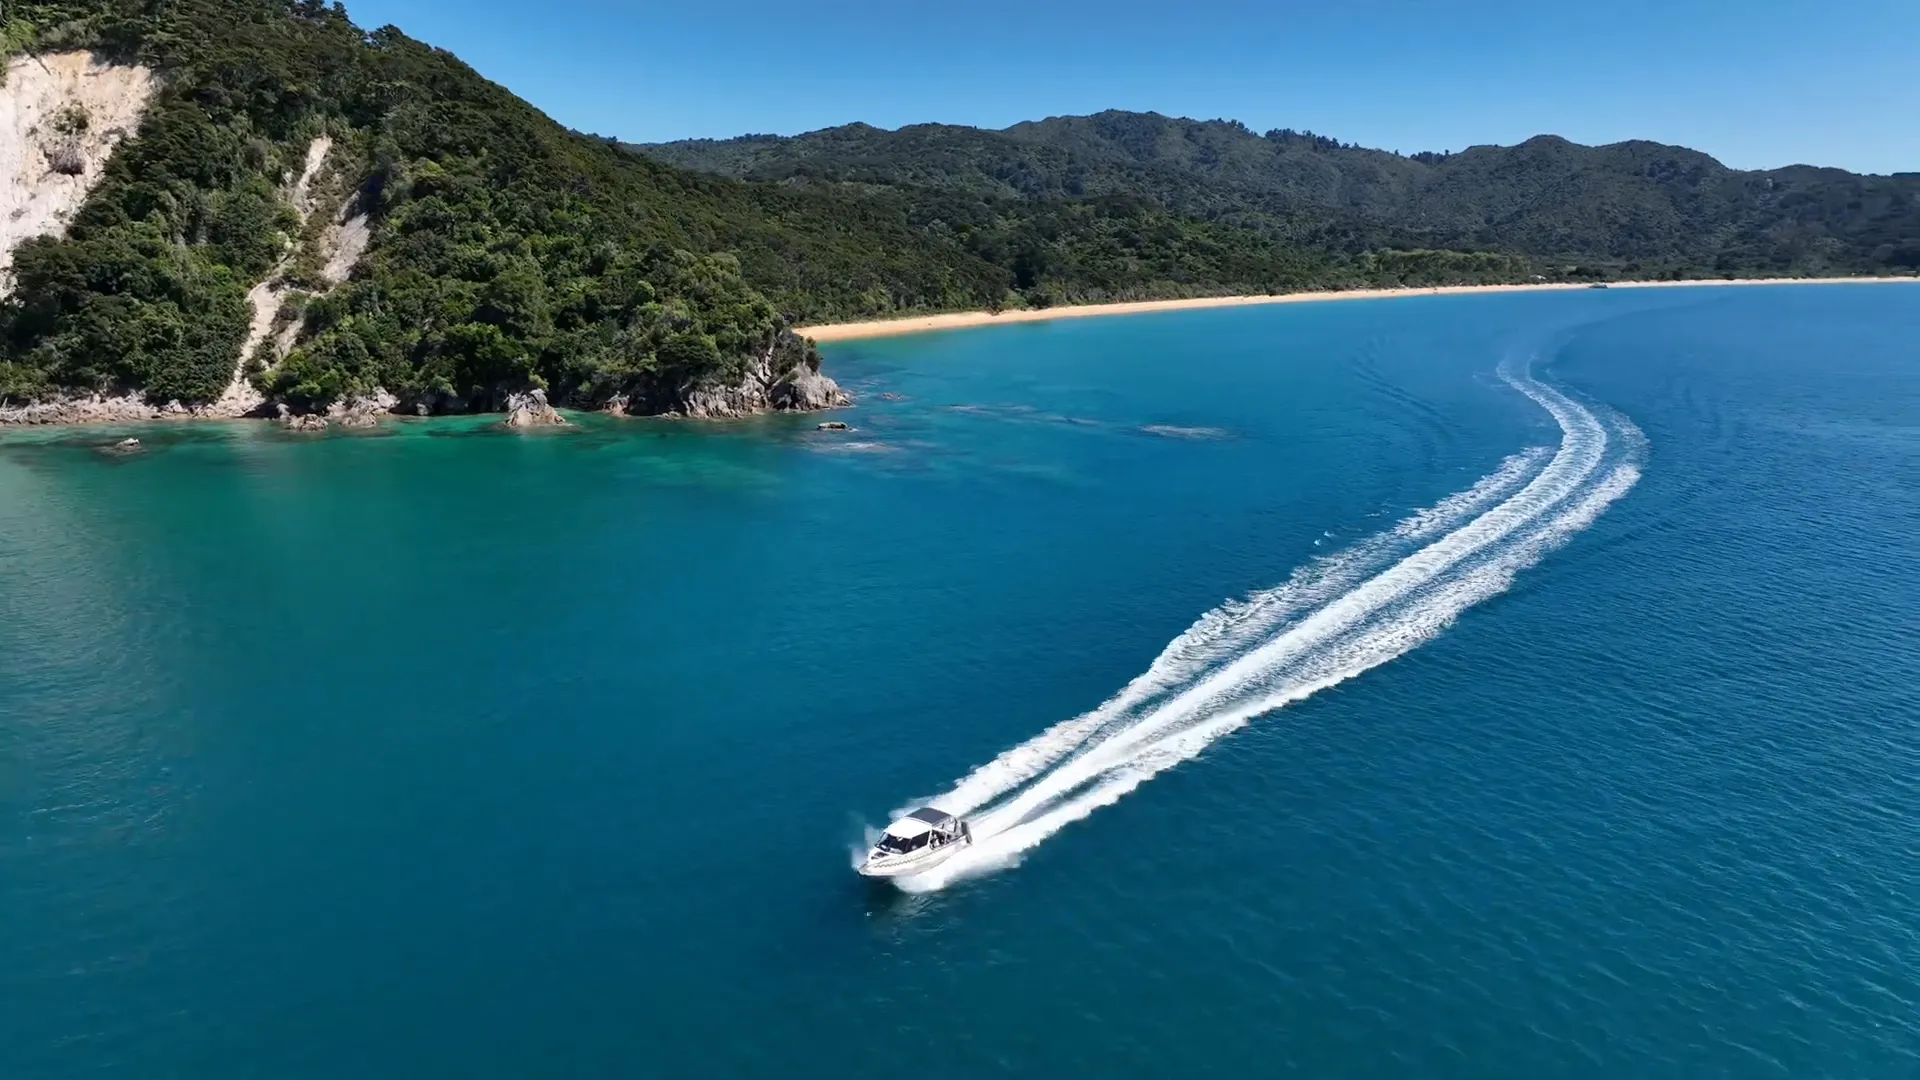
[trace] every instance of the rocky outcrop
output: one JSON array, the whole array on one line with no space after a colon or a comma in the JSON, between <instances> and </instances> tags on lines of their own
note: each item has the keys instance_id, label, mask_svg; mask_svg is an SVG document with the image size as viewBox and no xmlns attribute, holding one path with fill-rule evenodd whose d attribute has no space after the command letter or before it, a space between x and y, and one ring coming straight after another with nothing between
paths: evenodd
<instances>
[{"instance_id":1,"label":"rocky outcrop","mask_svg":"<svg viewBox=\"0 0 1920 1080\"><path fill-rule=\"evenodd\" d=\"M508 394L506 401L506 418L503 425L512 428L565 425L569 422L549 404L544 390L535 388L523 393Z\"/></svg>"},{"instance_id":2,"label":"rocky outcrop","mask_svg":"<svg viewBox=\"0 0 1920 1080\"><path fill-rule=\"evenodd\" d=\"M98 395L57 399L16 405L0 404L0 425L60 425L143 422L161 420L232 419L236 416L218 403L189 408L174 400L158 406L147 402L138 391L122 395ZM384 389L376 387L370 394L353 396L330 404L323 411L295 413L284 403L274 404L271 416L292 430L322 430L333 424L347 429L376 427L379 416L393 412L400 400ZM263 407L250 415L259 417L270 415Z\"/></svg>"},{"instance_id":3,"label":"rocky outcrop","mask_svg":"<svg viewBox=\"0 0 1920 1080\"><path fill-rule=\"evenodd\" d=\"M290 430L304 430L323 429L327 426L325 418L316 414L294 414L283 402L275 406L277 421Z\"/></svg>"},{"instance_id":4,"label":"rocky outcrop","mask_svg":"<svg viewBox=\"0 0 1920 1080\"><path fill-rule=\"evenodd\" d=\"M351 406L344 408L337 414L330 411L329 420L344 428L375 428L378 424L377 413L370 403L362 399Z\"/></svg>"},{"instance_id":5,"label":"rocky outcrop","mask_svg":"<svg viewBox=\"0 0 1920 1080\"><path fill-rule=\"evenodd\" d=\"M770 407L764 388L751 375L737 385L714 385L697 387L686 393L676 408L667 409L668 414L703 419L735 418L767 411Z\"/></svg>"},{"instance_id":6,"label":"rocky outcrop","mask_svg":"<svg viewBox=\"0 0 1920 1080\"><path fill-rule=\"evenodd\" d=\"M792 369L774 383L769 392L769 401L776 410L812 411L849 406L852 399L830 378L801 364Z\"/></svg>"},{"instance_id":7,"label":"rocky outcrop","mask_svg":"<svg viewBox=\"0 0 1920 1080\"><path fill-rule=\"evenodd\" d=\"M332 426L348 429L361 429L377 427L380 416L393 413L401 401L383 388L377 386L371 393L355 395L329 403L324 410L296 413L284 403L277 403L273 406L277 421L290 430L307 431L325 430Z\"/></svg>"},{"instance_id":8,"label":"rocky outcrop","mask_svg":"<svg viewBox=\"0 0 1920 1080\"><path fill-rule=\"evenodd\" d=\"M164 416L185 414L186 410L176 402L169 402L167 407L153 406L139 392L122 395L74 397L32 402L19 405L0 405L0 424L40 425L135 422L159 419Z\"/></svg>"},{"instance_id":9,"label":"rocky outcrop","mask_svg":"<svg viewBox=\"0 0 1920 1080\"><path fill-rule=\"evenodd\" d=\"M276 407L279 421L290 431L316 432L327 430L329 423L327 416L315 413L297 414L291 413L283 403Z\"/></svg>"},{"instance_id":10,"label":"rocky outcrop","mask_svg":"<svg viewBox=\"0 0 1920 1080\"><path fill-rule=\"evenodd\" d=\"M344 428L371 428L377 426L379 416L391 413L399 403L399 399L381 387L376 387L372 393L367 395L356 395L344 400L334 402L327 408L327 420Z\"/></svg>"},{"instance_id":11,"label":"rocky outcrop","mask_svg":"<svg viewBox=\"0 0 1920 1080\"><path fill-rule=\"evenodd\" d=\"M789 331L784 331L754 354L738 383L699 385L654 411L669 415L707 419L735 418L772 411L809 411L848 406L853 401L832 379L818 372L818 356ZM633 411L631 404L623 401L622 412Z\"/></svg>"}]
</instances>

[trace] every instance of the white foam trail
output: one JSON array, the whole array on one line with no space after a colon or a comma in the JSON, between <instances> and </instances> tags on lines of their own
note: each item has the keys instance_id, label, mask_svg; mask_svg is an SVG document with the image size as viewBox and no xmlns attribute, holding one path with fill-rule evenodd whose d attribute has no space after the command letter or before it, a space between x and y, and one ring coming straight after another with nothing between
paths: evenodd
<instances>
[{"instance_id":1,"label":"white foam trail","mask_svg":"<svg viewBox=\"0 0 1920 1080\"><path fill-rule=\"evenodd\" d=\"M1337 557L1331 570L1312 564L1280 587L1205 616L1165 650L1152 668L1097 710L1058 725L978 770L935 804L965 813L1019 790L973 819L974 844L925 875L898 881L909 892L939 888L958 877L1009 864L1023 852L1253 719L1401 655L1438 634L1468 607L1509 588L1514 576L1586 526L1637 482L1645 438L1626 418L1608 412L1628 458L1600 472L1609 445L1608 432L1592 412L1525 374L1502 369L1501 377L1556 417L1564 436L1552 459L1516 492L1512 486L1538 466L1545 450L1514 456L1481 483ZM1443 536L1362 582L1358 578L1396 550L1395 542L1417 541L1449 529ZM1281 614L1266 618L1259 603L1264 596Z\"/></svg>"},{"instance_id":2,"label":"white foam trail","mask_svg":"<svg viewBox=\"0 0 1920 1080\"><path fill-rule=\"evenodd\" d=\"M1344 551L1315 559L1295 572L1285 583L1209 610L1165 647L1148 669L1096 709L1054 725L970 773L953 790L931 802L954 814L967 814L1035 778L1081 746L1091 736L1135 707L1170 691L1248 643L1266 635L1289 618L1344 593L1402 545L1423 540L1483 509L1488 503L1508 493L1546 460L1552 448L1534 447L1505 458L1496 469L1470 487L1408 517L1389 530Z\"/></svg>"},{"instance_id":3,"label":"white foam trail","mask_svg":"<svg viewBox=\"0 0 1920 1080\"><path fill-rule=\"evenodd\" d=\"M1482 478L1467 490L1448 497L1431 508L1416 513L1398 524L1391 532L1397 539L1418 540L1437 534L1450 527L1469 513L1476 513L1496 496L1503 495L1547 460L1554 451L1551 447L1537 446L1507 457L1495 471Z\"/></svg>"},{"instance_id":4,"label":"white foam trail","mask_svg":"<svg viewBox=\"0 0 1920 1080\"><path fill-rule=\"evenodd\" d=\"M1249 682L1348 631L1468 559L1527 525L1587 480L1597 466L1607 443L1605 433L1593 415L1558 393L1523 376L1506 375L1510 382L1555 414L1565 433L1562 445L1548 465L1521 490L1471 521L1334 599L1300 621L1210 673L1138 719L1050 772L976 823L976 834L1008 826L1122 762L1129 748L1200 717L1223 696L1238 691Z\"/></svg>"},{"instance_id":5,"label":"white foam trail","mask_svg":"<svg viewBox=\"0 0 1920 1080\"><path fill-rule=\"evenodd\" d=\"M1262 636L1287 619L1342 594L1406 544L1423 540L1462 522L1508 492L1538 468L1552 452L1548 447L1534 447L1504 459L1497 469L1468 488L1402 520L1395 527L1343 551L1313 560L1280 586L1253 594L1243 602L1230 602L1206 614L1164 650L1145 675L1130 684L1130 690L1152 676L1155 688L1170 687ZM1142 685L1129 704L1148 699L1152 690ZM1129 692L1125 691L1115 700L1126 700Z\"/></svg>"},{"instance_id":6,"label":"white foam trail","mask_svg":"<svg viewBox=\"0 0 1920 1080\"><path fill-rule=\"evenodd\" d=\"M1085 790L1023 820L1016 816L996 829L993 822L1009 820L998 807L977 829L975 846L922 875L898 881L900 888L914 893L935 890L966 877L1015 864L1021 855L1063 828L1115 802L1157 774L1198 755L1211 743L1261 716L1308 697L1398 657L1439 635L1465 609L1507 589L1517 574L1586 527L1639 480L1640 471L1634 464L1621 464L1567 508L1492 559L1459 578L1446 582L1408 611L1404 618L1391 618L1349 640L1283 681L1210 717L1133 750L1120 765L1090 771L1068 790L1098 780Z\"/></svg>"},{"instance_id":7,"label":"white foam trail","mask_svg":"<svg viewBox=\"0 0 1920 1080\"><path fill-rule=\"evenodd\" d=\"M1598 465L1607 444L1606 433L1591 413L1557 392L1523 375L1501 372L1507 381L1549 410L1563 426L1563 443L1546 467L1514 495L1317 610L1296 625L1216 671L1155 712L1155 727L1164 727L1192 715L1219 693L1229 691L1259 670L1269 668L1345 630L1527 525L1586 481ZM1116 738L1121 748L1151 733L1138 724Z\"/></svg>"}]
</instances>

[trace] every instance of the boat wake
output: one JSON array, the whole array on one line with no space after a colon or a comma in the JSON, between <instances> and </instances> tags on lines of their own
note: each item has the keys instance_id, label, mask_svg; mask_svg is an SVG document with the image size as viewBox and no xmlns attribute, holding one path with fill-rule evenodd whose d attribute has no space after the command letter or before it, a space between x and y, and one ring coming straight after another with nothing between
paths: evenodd
<instances>
[{"instance_id":1,"label":"boat wake","mask_svg":"<svg viewBox=\"0 0 1920 1080\"><path fill-rule=\"evenodd\" d=\"M909 892L933 891L963 877L1008 865L1064 827L1123 797L1150 777L1198 754L1213 741L1258 717L1402 655L1440 633L1462 610L1508 589L1515 575L1591 523L1638 480L1646 441L1630 421L1608 410L1593 411L1531 376L1524 361L1501 366L1500 378L1546 410L1561 426L1561 443L1514 454L1476 484L1362 542L1304 565L1283 584L1209 611L1168 645L1146 670L1098 708L1058 724L979 767L930 804L970 819L974 843L925 873L894 881Z\"/></svg>"}]
</instances>

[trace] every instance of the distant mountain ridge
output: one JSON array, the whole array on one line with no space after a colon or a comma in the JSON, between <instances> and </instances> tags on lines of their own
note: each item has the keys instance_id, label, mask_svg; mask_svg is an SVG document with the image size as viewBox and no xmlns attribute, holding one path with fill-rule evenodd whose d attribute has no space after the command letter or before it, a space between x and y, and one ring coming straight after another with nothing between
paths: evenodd
<instances>
[{"instance_id":1,"label":"distant mountain ridge","mask_svg":"<svg viewBox=\"0 0 1920 1080\"><path fill-rule=\"evenodd\" d=\"M1920 172L1874 177L1807 165L1762 171L1733 170L1700 151L1641 140L1589 147L1547 134L1510 147L1477 146L1455 153L1402 155L1281 128L1259 135L1234 120L1195 121L1147 113L1110 111L1021 123L999 130L929 123L888 131L858 123L790 137L757 135L728 140L691 140L631 147L644 155L684 168L748 180L795 184L925 188L991 199L1144 198L1184 217L1257 229L1277 238L1351 250L1385 244L1509 252L1534 257L1596 260L1613 265L1748 272L1850 272L1920 268Z\"/></svg>"}]
</instances>

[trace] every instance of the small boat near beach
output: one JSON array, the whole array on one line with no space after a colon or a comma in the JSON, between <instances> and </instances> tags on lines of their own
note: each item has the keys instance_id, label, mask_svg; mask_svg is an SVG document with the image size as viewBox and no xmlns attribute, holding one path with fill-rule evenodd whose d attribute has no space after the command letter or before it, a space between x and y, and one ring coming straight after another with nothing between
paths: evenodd
<instances>
[{"instance_id":1,"label":"small boat near beach","mask_svg":"<svg viewBox=\"0 0 1920 1080\"><path fill-rule=\"evenodd\" d=\"M860 874L867 877L886 878L920 873L944 861L971 842L970 829L964 820L930 805L917 809L891 823L857 869Z\"/></svg>"}]
</instances>

